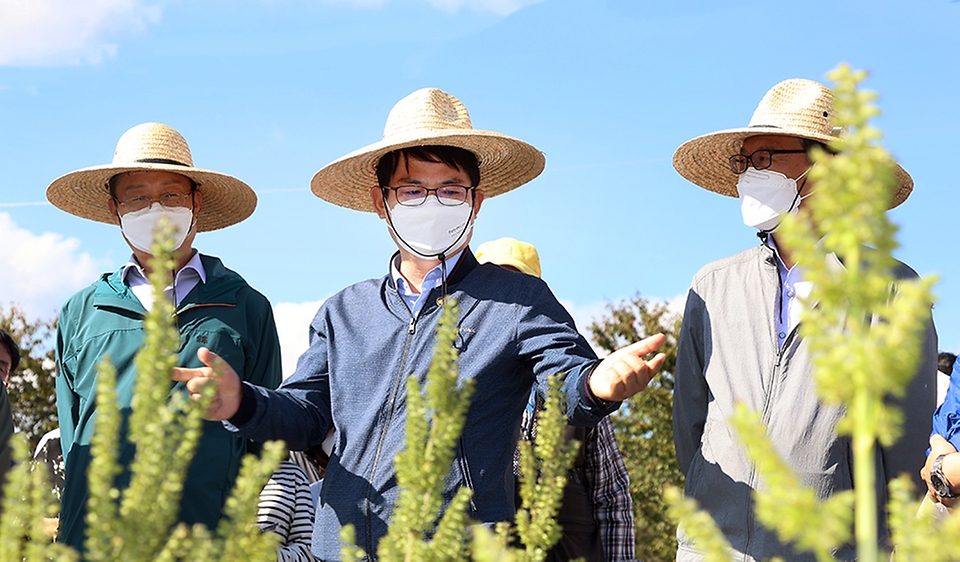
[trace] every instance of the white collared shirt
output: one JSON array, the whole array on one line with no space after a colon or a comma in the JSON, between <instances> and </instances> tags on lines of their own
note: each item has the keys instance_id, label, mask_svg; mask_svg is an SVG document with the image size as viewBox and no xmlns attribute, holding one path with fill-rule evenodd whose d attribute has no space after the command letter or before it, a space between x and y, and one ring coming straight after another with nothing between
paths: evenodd
<instances>
[{"instance_id":1,"label":"white collared shirt","mask_svg":"<svg viewBox=\"0 0 960 562\"><path fill-rule=\"evenodd\" d=\"M409 285L400 272L399 268L400 262L399 254L391 265L391 272L399 293L411 311L412 316L416 317L425 304L427 296L433 288L440 286L443 281L443 264L439 264L426 274L421 285L421 292L416 292L416 289ZM446 273L448 278L464 252L462 250L456 254L446 259Z\"/></svg>"},{"instance_id":2,"label":"white collared shirt","mask_svg":"<svg viewBox=\"0 0 960 562\"><path fill-rule=\"evenodd\" d=\"M199 253L194 251L193 257L176 273L172 284L165 289L168 296L174 296L176 305L180 304L186 296L200 283L206 283L206 274ZM136 260L135 256L131 256L130 260L123 266L121 277L148 312L152 308L155 296L143 269Z\"/></svg>"}]
</instances>

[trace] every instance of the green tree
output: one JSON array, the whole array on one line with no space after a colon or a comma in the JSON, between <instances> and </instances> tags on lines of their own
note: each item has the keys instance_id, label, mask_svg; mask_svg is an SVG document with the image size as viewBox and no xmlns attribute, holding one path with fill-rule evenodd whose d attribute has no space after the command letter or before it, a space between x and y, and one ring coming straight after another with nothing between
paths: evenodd
<instances>
[{"instance_id":1,"label":"green tree","mask_svg":"<svg viewBox=\"0 0 960 562\"><path fill-rule=\"evenodd\" d=\"M18 368L11 373L7 390L11 403L14 425L25 435L32 452L41 437L58 426L56 404L55 377L56 373L54 343L55 321L39 319L30 321L20 307L14 305L7 309L0 308L0 325L19 345L22 357Z\"/></svg>"},{"instance_id":2,"label":"green tree","mask_svg":"<svg viewBox=\"0 0 960 562\"><path fill-rule=\"evenodd\" d=\"M664 333L668 339L660 351L666 353L666 360L661 371L644 390L627 401L611 418L614 429L630 478L635 516L637 558L649 562L667 562L675 559L677 546L674 523L668 514L668 507L662 496L665 486L683 487L684 478L676 459L672 429L672 398L681 316L668 310L666 303L653 302L638 295L632 299L607 305L607 316L589 327L595 343L603 350L611 352L627 344L657 333Z\"/></svg>"}]
</instances>

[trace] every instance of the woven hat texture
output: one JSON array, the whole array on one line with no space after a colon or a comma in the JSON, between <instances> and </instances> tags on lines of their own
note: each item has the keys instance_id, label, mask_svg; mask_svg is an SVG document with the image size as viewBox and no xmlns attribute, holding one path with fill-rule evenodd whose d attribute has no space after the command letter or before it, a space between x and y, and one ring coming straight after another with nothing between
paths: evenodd
<instances>
[{"instance_id":1,"label":"woven hat texture","mask_svg":"<svg viewBox=\"0 0 960 562\"><path fill-rule=\"evenodd\" d=\"M499 133L474 129L467 109L457 98L439 89L427 88L416 91L399 101L389 113L381 140L344 156L319 170L312 178L311 189L315 195L336 205L361 211L374 212L369 190L377 186L376 165L382 156L397 149L433 145L460 147L473 153L479 158L480 182L477 187L485 192L486 198L499 195L527 183L541 173L545 164L544 154L531 145L518 139Z\"/></svg>"},{"instance_id":2,"label":"woven hat texture","mask_svg":"<svg viewBox=\"0 0 960 562\"><path fill-rule=\"evenodd\" d=\"M761 135L778 135L796 137L828 143L844 133L833 126L833 93L825 86L814 81L802 79L790 79L775 85L762 98L747 127L719 131L698 137L684 143L674 152L673 165L682 176L698 186L727 196L738 197L736 186L738 176L730 169L728 161L731 156L739 153L746 138ZM898 183L890 208L896 207L908 197L913 188L913 180L901 166L897 165L895 173Z\"/></svg>"},{"instance_id":3,"label":"woven hat texture","mask_svg":"<svg viewBox=\"0 0 960 562\"><path fill-rule=\"evenodd\" d=\"M48 187L46 193L48 200L57 207L75 216L115 225L116 220L109 210L109 180L115 175L126 172L150 170L174 172L192 179L204 196L196 220L198 231L211 231L238 223L250 216L255 209L257 201L256 193L244 182L230 175L194 167L191 153L185 138L171 127L158 123L144 123L127 130L119 140L111 164L89 167L66 174L53 181Z\"/></svg>"}]
</instances>

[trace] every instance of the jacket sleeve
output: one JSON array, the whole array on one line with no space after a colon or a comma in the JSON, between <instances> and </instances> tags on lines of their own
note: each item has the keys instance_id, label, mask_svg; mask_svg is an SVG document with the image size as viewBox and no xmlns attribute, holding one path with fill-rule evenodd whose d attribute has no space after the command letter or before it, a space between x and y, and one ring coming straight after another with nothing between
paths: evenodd
<instances>
[{"instance_id":1,"label":"jacket sleeve","mask_svg":"<svg viewBox=\"0 0 960 562\"><path fill-rule=\"evenodd\" d=\"M329 370L327 359L327 337L325 333L324 310L323 305L310 326L310 345L300 358L295 372L275 390L244 382L242 407L233 418L223 423L226 428L252 440L260 442L278 439L286 440L289 450L305 450L312 446L320 444L333 426L330 401Z\"/></svg>"},{"instance_id":2,"label":"jacket sleeve","mask_svg":"<svg viewBox=\"0 0 960 562\"><path fill-rule=\"evenodd\" d=\"M960 361L956 361L954 366L943 403L937 408L933 416L933 429L932 433L940 435L949 441L956 448L960 450L960 417Z\"/></svg>"},{"instance_id":3,"label":"jacket sleeve","mask_svg":"<svg viewBox=\"0 0 960 562\"><path fill-rule=\"evenodd\" d=\"M586 340L576 329L572 318L544 283L537 279L531 285L536 292L527 305L520 307L520 315L518 319L516 340L520 357L529 365L536 378L537 391L544 393L548 387L547 378L551 375L564 374L563 390L567 400L567 415L571 424L581 426L595 425L602 417L616 410L621 403L616 402L607 407L602 407L593 401L586 390L587 377L599 361Z\"/></svg>"},{"instance_id":4,"label":"jacket sleeve","mask_svg":"<svg viewBox=\"0 0 960 562\"><path fill-rule=\"evenodd\" d=\"M673 398L673 429L676 452L680 469L686 476L701 442L707 411L709 392L705 376L706 359L705 344L706 330L704 325L705 319L705 304L693 286L688 293L679 339Z\"/></svg>"},{"instance_id":5,"label":"jacket sleeve","mask_svg":"<svg viewBox=\"0 0 960 562\"><path fill-rule=\"evenodd\" d=\"M938 339L931 315L928 315L914 375L910 382L904 397L894 401L901 409L903 416L902 434L895 444L881 449L887 482L903 473L909 473L918 489L926 489L926 484L920 479L919 470L923 465L931 431L931 418L934 418L933 425L937 425L936 416L942 409L937 411L936 402ZM954 431L959 430L954 423ZM958 414L954 410L953 417Z\"/></svg>"},{"instance_id":6,"label":"jacket sleeve","mask_svg":"<svg viewBox=\"0 0 960 562\"><path fill-rule=\"evenodd\" d=\"M56 356L57 370L55 383L57 410L63 457L65 462L75 441L75 433L79 415L79 399L73 388L74 374L67 365L68 354L73 353L67 348L73 337L70 332L72 320L67 306L63 306L57 326Z\"/></svg>"},{"instance_id":7,"label":"jacket sleeve","mask_svg":"<svg viewBox=\"0 0 960 562\"><path fill-rule=\"evenodd\" d=\"M252 342L257 342L250 361L245 362L245 372L242 379L255 385L271 389L277 388L282 380L282 370L280 345L272 309L266 298L256 293L262 302L249 305L250 312L248 316L250 324L248 335Z\"/></svg>"}]
</instances>

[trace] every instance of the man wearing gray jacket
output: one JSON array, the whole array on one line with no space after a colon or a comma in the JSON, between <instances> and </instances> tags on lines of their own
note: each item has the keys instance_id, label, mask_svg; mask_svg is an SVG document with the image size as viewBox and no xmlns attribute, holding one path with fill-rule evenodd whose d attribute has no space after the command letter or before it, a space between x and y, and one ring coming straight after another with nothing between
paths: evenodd
<instances>
[{"instance_id":1,"label":"man wearing gray jacket","mask_svg":"<svg viewBox=\"0 0 960 562\"><path fill-rule=\"evenodd\" d=\"M686 142L674 153L674 167L688 180L711 191L740 198L743 223L758 230L761 244L742 253L707 264L695 277L688 294L679 343L674 394L674 437L680 467L686 476L685 494L710 513L732 546L736 560L763 560L778 556L788 560L814 560L814 556L783 543L755 519L752 492L763 484L727 420L739 401L763 415L768 434L778 454L821 499L853 487L853 460L849 437L836 435L835 426L843 414L842 408L821 403L816 393L811 353L799 333L800 299L809 294L811 286L785 249L778 246L776 232L783 214L794 213L815 190L805 176L812 165L806 153L814 144L826 145L838 132L832 126L833 94L823 84L796 78L779 83L763 97L748 127L707 134ZM930 320L917 373L904 401L904 435L895 446L877 450L877 494L880 511L887 502L886 482L904 472L915 475L924 450L934 404L937 337ZM701 560L702 555L681 527L678 531L678 562ZM903 203L913 188L912 178L898 165L896 172L898 186L890 207ZM895 273L901 278L917 277L910 268L902 264ZM837 553L839 560L856 558L852 546ZM879 512L880 539L887 537L885 515Z\"/></svg>"}]
</instances>

